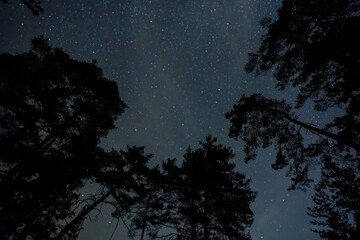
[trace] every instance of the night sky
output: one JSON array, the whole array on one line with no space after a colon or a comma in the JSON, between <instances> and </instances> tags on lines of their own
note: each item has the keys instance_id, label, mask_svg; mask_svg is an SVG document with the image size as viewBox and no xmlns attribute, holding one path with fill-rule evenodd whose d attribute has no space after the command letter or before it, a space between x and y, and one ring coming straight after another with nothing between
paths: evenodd
<instances>
[{"instance_id":1,"label":"night sky","mask_svg":"<svg viewBox=\"0 0 360 240\"><path fill-rule=\"evenodd\" d=\"M261 93L268 97L287 99L290 103L294 101L295 93L290 91L280 92L274 88L276 83L270 72L258 77L244 72L248 52L256 51L263 31L258 23L263 17L276 17L276 10L281 4L280 0L134 0L71 1L55 0L41 1L45 12L36 17L17 0L11 0L6 4L0 3L1 29L1 52L20 53L30 50L30 38L43 35L49 39L50 45L61 48L74 59L86 61L97 60L98 66L102 68L106 77L117 82L121 97L129 107L116 123L118 129L111 132L101 143L107 149L121 149L128 145L146 146L146 152L155 154L152 164L160 163L170 157L181 160L187 146L197 149L199 140L204 140L206 135L211 134L219 139L219 143L232 147L236 155L235 160L239 171L252 179L251 188L259 194L252 206L255 215L255 220L250 230L253 240L298 240L315 239L317 235L309 231L311 218L306 215L307 208L313 205L310 197L313 192L287 191L290 179L285 177L285 171L272 171L271 166L275 159L275 153L272 148L260 150L258 159L246 165L243 162L242 144L227 137L230 124L224 115L242 94ZM96 220L94 215L91 221L87 221L79 238L83 240L118 239L129 239L121 223L113 235L117 220L110 217L108 207L103 207L103 217ZM321 118L305 108L307 122L317 123ZM84 189L84 195L93 190L90 186Z\"/></svg>"}]
</instances>

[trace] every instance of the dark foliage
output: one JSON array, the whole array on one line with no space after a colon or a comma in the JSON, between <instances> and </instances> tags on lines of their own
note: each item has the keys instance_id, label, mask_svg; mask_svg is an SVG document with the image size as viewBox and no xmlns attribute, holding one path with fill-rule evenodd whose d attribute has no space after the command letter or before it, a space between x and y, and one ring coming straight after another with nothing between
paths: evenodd
<instances>
[{"instance_id":1,"label":"dark foliage","mask_svg":"<svg viewBox=\"0 0 360 240\"><path fill-rule=\"evenodd\" d=\"M274 66L276 67L275 74L280 90L290 84L295 87L301 87L301 92L298 97L297 107L302 106L305 101L310 98L315 100L315 109L324 110L331 106L350 103L358 100L356 92L360 87L359 79L360 74L357 70L360 66L359 60L360 48L360 39L357 34L360 23L360 4L358 0L342 0L326 1L322 0L310 1L303 1L299 0L291 1L284 0L282 6L278 11L278 18L275 22L270 19L264 19L261 24L268 30L257 53L249 53L249 61L245 68L248 73L254 71L258 73L268 70Z\"/></svg>"},{"instance_id":2,"label":"dark foliage","mask_svg":"<svg viewBox=\"0 0 360 240\"><path fill-rule=\"evenodd\" d=\"M41 2L36 0L21 0L22 3L31 11L33 15L38 15L44 11L44 10L41 5ZM6 3L9 1L7 0L0 0L4 3Z\"/></svg>"},{"instance_id":3,"label":"dark foliage","mask_svg":"<svg viewBox=\"0 0 360 240\"><path fill-rule=\"evenodd\" d=\"M99 170L107 162L102 159L108 155L98 146L100 137L106 136L109 130L114 129L114 120L124 111L125 105L119 97L116 83L105 78L95 63L80 62L72 59L60 49L50 47L45 39L41 37L32 39L32 48L30 52L16 55L4 54L0 56L1 87L0 92L1 118L0 117L1 131L0 139L1 175L0 190L2 194L0 205L1 226L0 233L0 239L25 239L29 237L36 239L48 239L60 231L65 219L75 217L73 206L79 203L79 196L76 191L84 185L85 180L93 178ZM73 235L68 235L69 239L75 236L80 228L72 228L68 233L74 231ZM79 220L75 225L79 227Z\"/></svg>"},{"instance_id":4,"label":"dark foliage","mask_svg":"<svg viewBox=\"0 0 360 240\"><path fill-rule=\"evenodd\" d=\"M322 166L322 179L316 186L317 193L314 197L315 207L308 213L315 218L324 218L313 222L318 228L314 229L323 239L357 239L359 230L359 208L349 202L358 204L359 195L345 194L353 190L359 192L360 187L359 183L360 125L360 75L358 70L360 66L360 38L357 33L360 25L360 1L356 0L312 1L284 0L282 6L278 11L278 17L275 21L268 18L262 20L261 24L267 31L257 52L249 54L249 61L245 67L245 71L259 73L272 69L277 80L277 86L281 91L290 85L300 90L294 107L283 101L268 99L258 94L249 97L243 96L226 116L232 123L229 134L232 138L239 138L245 142L246 161L256 158L256 148L274 145L278 152L273 168L276 169L288 167L288 175L292 177L293 182L292 189L309 185L308 170L311 165ZM304 106L305 101L312 101L314 110L325 111L332 107L344 108L344 114L331 120L323 127L301 121L295 110ZM340 176L348 171L352 176L352 184L350 179L342 180L350 184L341 184ZM344 203L338 199L348 199Z\"/></svg>"},{"instance_id":5,"label":"dark foliage","mask_svg":"<svg viewBox=\"0 0 360 240\"><path fill-rule=\"evenodd\" d=\"M338 151L349 151L353 148L358 152L360 144L355 140L344 138L326 129L318 128L310 124L299 121L297 116L290 106L286 102L273 99L268 99L259 94L254 94L248 97L243 96L237 103L230 112L226 113L226 117L230 120L232 124L229 130L229 136L236 139L240 138L245 143L244 150L246 155L245 162L256 159L256 149L260 147L265 148L274 145L278 152L277 153L276 161L273 165L273 169L281 169L290 165L287 175L292 176L293 184L290 189L300 188L304 190L303 186L308 186L311 181L308 177L308 173L309 167L319 164L318 157L329 153L328 148L334 148ZM304 144L304 135L309 133L318 136L318 141L308 144Z\"/></svg>"},{"instance_id":6,"label":"dark foliage","mask_svg":"<svg viewBox=\"0 0 360 240\"><path fill-rule=\"evenodd\" d=\"M356 34L360 25L360 2L356 0L340 0L330 2L319 0L315 1L284 1L282 6L278 11L278 19L274 22L270 19L263 20L262 24L268 31L257 53L249 53L249 63L245 66L246 71L259 73L275 66L275 76L278 81L277 86L282 89L289 85L300 88L296 108L302 107L306 100L312 99L315 103L314 110L324 111L330 107L336 106L341 107L345 106L346 114L335 118L326 128L335 132L343 139L347 139L353 143L352 147L359 151L360 141L359 119L360 111L360 84L359 80L360 74L358 70L360 66L360 37Z\"/></svg>"},{"instance_id":7,"label":"dark foliage","mask_svg":"<svg viewBox=\"0 0 360 240\"><path fill-rule=\"evenodd\" d=\"M359 159L354 159L350 156L346 156L342 162L335 161L334 162L330 155L322 160L323 166L321 180L315 187L316 194L312 197L316 205L309 209L308 214L315 219L311 223L315 226L311 230L319 234L321 238L332 240L342 239L345 240L354 240L360 238L360 190L359 192L360 180L359 174L360 170L360 163Z\"/></svg>"},{"instance_id":8,"label":"dark foliage","mask_svg":"<svg viewBox=\"0 0 360 240\"><path fill-rule=\"evenodd\" d=\"M303 143L303 137L300 129L302 128L296 124L297 120L297 116L291 111L291 107L283 101L268 99L259 94L254 94L249 97L243 96L234 107L232 111L227 113L225 117L229 118L232 124L229 131L229 136L237 139L240 138L245 144L244 148L245 158L245 162L256 159L256 149L260 147L265 148L273 144L277 150L276 162L272 165L274 169L281 169L289 165L288 175L293 177L293 183L292 188L307 186L311 180L307 176L310 163L306 149Z\"/></svg>"},{"instance_id":9,"label":"dark foliage","mask_svg":"<svg viewBox=\"0 0 360 240\"><path fill-rule=\"evenodd\" d=\"M132 239L137 237L139 230L140 232L140 240L144 239L146 231L148 235L155 234L159 229L158 222L163 210L164 195L162 190L163 180L162 176L157 166L153 168L146 167L152 155L144 155L144 147L134 148L128 148L128 152L120 151L124 163L126 163L125 172L121 175L124 179L120 181L126 181L126 193L124 190L117 198L117 204L121 203L122 205L118 207L114 213L113 211L113 216L117 218L121 218L124 224L128 227L129 235ZM108 183L115 183L119 182L118 179L110 179ZM114 171L114 176L119 177L118 171ZM108 178L109 174L107 171L103 177Z\"/></svg>"},{"instance_id":10,"label":"dark foliage","mask_svg":"<svg viewBox=\"0 0 360 240\"><path fill-rule=\"evenodd\" d=\"M200 239L250 239L247 229L251 224L253 220L253 214L249 206L255 197L255 193L250 190L249 185L250 180L247 180L244 175L235 171L235 165L229 161L235 156L230 148L220 145L216 145L216 139L208 136L205 143L200 143L202 147L193 151L189 147L184 157L184 161L181 167L176 166L175 160L169 160L163 164L164 172L166 179L166 194L170 196L166 203L167 213L163 216L167 227L176 231L162 237L173 239L187 239L191 240Z\"/></svg>"}]
</instances>

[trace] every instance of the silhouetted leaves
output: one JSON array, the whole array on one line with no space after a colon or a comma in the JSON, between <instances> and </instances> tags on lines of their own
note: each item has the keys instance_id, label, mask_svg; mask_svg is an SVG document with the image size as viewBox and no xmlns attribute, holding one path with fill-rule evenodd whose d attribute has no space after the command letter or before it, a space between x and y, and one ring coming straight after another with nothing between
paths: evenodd
<instances>
[{"instance_id":1,"label":"silhouetted leaves","mask_svg":"<svg viewBox=\"0 0 360 240\"><path fill-rule=\"evenodd\" d=\"M174 160L170 160L163 164L169 198L167 205L169 213L166 226L176 230L165 237L180 239L250 239L249 235L246 231L253 221L253 214L249 207L250 203L255 199L255 193L250 190L249 185L250 180L247 180L244 175L235 171L235 165L229 161L235 156L230 148L220 145L216 145L216 139L208 136L205 142L201 143L201 148L192 151L189 147L184 157L184 161L180 167L176 166Z\"/></svg>"},{"instance_id":2,"label":"silhouetted leaves","mask_svg":"<svg viewBox=\"0 0 360 240\"><path fill-rule=\"evenodd\" d=\"M102 70L92 63L80 62L72 59L60 49L50 47L44 38L40 37L32 40L32 48L30 52L13 56L5 53L0 56L0 68L1 75L0 102L2 110L0 119L1 127L0 143L1 163L1 180L0 185L2 196L0 204L1 226L1 239L24 239L31 237L38 239L48 239L58 232L61 225L61 220L75 216L72 207L78 203L79 196L76 190L83 186L85 181L93 176L103 163L101 157L105 154L102 149L98 147L99 139L107 134L109 130L114 129L114 120L124 111L125 105L119 97L116 83L105 78L102 74Z\"/></svg>"},{"instance_id":3,"label":"silhouetted leaves","mask_svg":"<svg viewBox=\"0 0 360 240\"><path fill-rule=\"evenodd\" d=\"M302 125L298 124L297 116L291 111L291 107L283 101L268 99L259 94L254 94L249 97L243 96L236 104L231 112L226 113L226 118L230 119L232 124L229 130L229 137L240 138L245 144L244 148L245 158L245 163L256 158L256 151L258 147L265 148L274 144L278 152L276 161L273 165L273 169L281 169L290 164L288 171L288 175L293 177L293 184L292 188L298 187L304 190L303 185L307 186L311 180L307 176L308 166L312 164L307 155L307 149L304 145L301 129L316 131L312 126L301 123Z\"/></svg>"},{"instance_id":4,"label":"silhouetted leaves","mask_svg":"<svg viewBox=\"0 0 360 240\"><path fill-rule=\"evenodd\" d=\"M355 100L353 97L359 87L359 72L354 70L359 68L360 40L355 34L358 30L360 19L359 15L360 7L359 1L355 0L331 1L315 0L317 1L283 1L283 5L278 11L278 18L275 22L270 19L264 19L262 24L268 31L264 38L258 51L249 55L249 61L245 68L246 71L259 73L269 69L276 65L275 74L280 89L284 89L288 84L301 87L301 92L298 97L298 107L302 106L305 101L310 98L316 100L315 109L324 110L331 106L347 103Z\"/></svg>"},{"instance_id":5,"label":"silhouetted leaves","mask_svg":"<svg viewBox=\"0 0 360 240\"><path fill-rule=\"evenodd\" d=\"M117 192L122 191L117 198L119 202L115 204L121 204L113 214L114 217L120 217L127 226L129 231L129 235L133 238L137 236L137 231L140 230L140 239L144 239L145 232L150 233L155 233L159 228L158 224L160 215L162 214L164 198L162 189L163 179L158 167L150 168L146 166L152 155L144 154L144 147L133 147L126 150L128 151L121 151L122 160L125 164L125 173L119 176L118 172L114 172L116 177L123 177L126 184L124 189L117 189ZM111 179L107 181L111 184L119 182L117 179ZM104 177L107 178L109 174L105 172ZM130 220L129 222L124 219Z\"/></svg>"},{"instance_id":6,"label":"silhouetted leaves","mask_svg":"<svg viewBox=\"0 0 360 240\"><path fill-rule=\"evenodd\" d=\"M315 187L316 194L312 198L316 205L309 209L308 214L314 218L312 224L316 227L311 229L313 231L319 233L320 237L327 239L338 239L351 240L359 239L360 235L360 193L359 189L360 185L360 179L359 172L360 168L359 159L352 159L350 155L341 163L336 162L329 156L323 159L322 179Z\"/></svg>"},{"instance_id":7,"label":"silhouetted leaves","mask_svg":"<svg viewBox=\"0 0 360 240\"><path fill-rule=\"evenodd\" d=\"M297 108L301 107L309 98L315 102L314 109L320 111L324 111L330 107L337 106L346 106L346 115L338 118L326 126L328 130L338 132L338 136L343 139L348 139L354 143L352 147L359 151L360 141L359 119L360 109L359 83L360 74L358 70L360 66L360 38L355 34L358 30L360 23L360 2L355 0L333 1L329 2L319 0L310 2L304 1L284 1L283 5L278 11L278 19L272 23L269 19L263 20L263 26L268 30L257 53L250 53L249 61L245 68L246 71L259 73L275 66L275 76L278 81L278 88L283 89L289 85L300 88L300 92L297 98Z\"/></svg>"},{"instance_id":8,"label":"silhouetted leaves","mask_svg":"<svg viewBox=\"0 0 360 240\"><path fill-rule=\"evenodd\" d=\"M38 15L44 11L44 10L41 5L41 2L36 0L21 0L22 3L31 11L33 15ZM9 1L7 0L1 0L3 3L7 3Z\"/></svg>"},{"instance_id":9,"label":"silhouetted leaves","mask_svg":"<svg viewBox=\"0 0 360 240\"><path fill-rule=\"evenodd\" d=\"M229 161L234 157L230 148L215 144L216 140L210 136L201 144L203 148L193 151L189 148L184 156L185 160L181 167L176 167L174 160L163 164L164 172L160 171L159 167L149 168L148 163L153 155L145 154L144 147L129 147L125 150L107 152L98 146L100 138L105 136L114 127L114 121L124 110L126 106L119 97L116 83L105 78L95 63L87 63L74 60L60 49L52 48L43 37L32 39L32 49L27 53L12 55L3 53L0 57L1 85L0 92L1 116L0 120L2 131L0 136L1 170L0 190L3 196L0 201L0 213L1 217L0 238L5 239L52 239L57 240L76 239L87 216L102 203L115 207L112 215L122 221L128 228L131 237L135 237L139 230L141 240L146 234L154 238L160 235L160 230L171 227L176 230L168 236L181 236L187 239L249 239L250 235L246 232L253 220L253 214L249 207L256 195L249 189L249 182L244 175L235 171L235 165ZM98 193L85 197L78 193L86 183L92 183L99 187Z\"/></svg>"},{"instance_id":10,"label":"silhouetted leaves","mask_svg":"<svg viewBox=\"0 0 360 240\"><path fill-rule=\"evenodd\" d=\"M360 75L358 70L360 66L360 38L357 33L360 25L360 2L356 0L326 1L320 0L312 1L284 0L276 21L266 17L260 23L267 31L257 52L249 54L249 61L245 67L246 72L253 72L257 74L272 69L277 80L277 87L283 91L288 85L299 89L295 109L303 107L306 101L312 100L314 111L325 111L332 107L344 108L344 114L328 121L324 128L300 120L292 107L284 101L266 98L258 94L254 94L248 97L243 96L226 116L232 123L229 133L230 137L239 138L245 142L246 162L256 157L256 148L267 147L273 144L278 152L273 169L280 169L288 166L287 174L292 177L293 183L291 189L309 184L308 171L310 166L319 164L322 168L322 180L316 186L317 194L313 197L316 205L311 211L312 216L324 220L314 220L314 224L325 228L315 230L324 239L358 239L359 213L358 208L346 206L336 199L343 198L358 204L359 195L345 195L352 189L359 193L360 186L358 180L360 173L358 166L360 149ZM346 180L349 184L340 184L339 176L348 171L353 173L353 182ZM310 133L312 137L304 137Z\"/></svg>"}]
</instances>

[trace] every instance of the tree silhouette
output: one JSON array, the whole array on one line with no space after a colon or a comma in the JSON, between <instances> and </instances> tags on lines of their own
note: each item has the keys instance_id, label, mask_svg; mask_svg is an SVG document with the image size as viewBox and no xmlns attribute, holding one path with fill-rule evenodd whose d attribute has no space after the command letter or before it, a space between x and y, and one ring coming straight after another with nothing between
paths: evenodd
<instances>
[{"instance_id":1,"label":"tree silhouette","mask_svg":"<svg viewBox=\"0 0 360 240\"><path fill-rule=\"evenodd\" d=\"M36 0L21 0L22 3L31 11L33 15L38 15L44 11L44 10L41 6L41 2ZM4 3L6 3L9 1L7 0L0 0Z\"/></svg>"},{"instance_id":2,"label":"tree silhouette","mask_svg":"<svg viewBox=\"0 0 360 240\"><path fill-rule=\"evenodd\" d=\"M163 178L157 166L156 168L150 169L148 168L143 171L138 171L138 173L142 173L142 176L137 178L137 186L134 190L134 200L135 204L131 208L127 215L131 221L129 225L130 227L130 237L136 237L136 232L140 230L139 239L142 240L145 238L145 234L153 238L156 236L161 228L161 223L164 212L164 203L166 198L165 194L163 190Z\"/></svg>"},{"instance_id":3,"label":"tree silhouette","mask_svg":"<svg viewBox=\"0 0 360 240\"><path fill-rule=\"evenodd\" d=\"M72 59L60 49L50 47L44 37L32 39L32 48L30 52L13 56L5 53L0 56L1 85L0 92L1 116L0 120L1 128L0 142L1 174L0 188L3 196L0 202L1 230L0 228L1 239L25 239L29 237L36 239L49 239L57 234L61 230L65 220L74 216L78 212L73 208L79 204L79 194L77 190L81 188L88 179L94 178L101 168L108 163L103 158L109 156L98 145L100 137L106 136L109 130L114 129L114 121L124 110L126 106L119 97L116 83L105 78L95 63L80 62ZM68 238L73 238L79 229L81 221L77 221L67 233Z\"/></svg>"},{"instance_id":4,"label":"tree silhouette","mask_svg":"<svg viewBox=\"0 0 360 240\"><path fill-rule=\"evenodd\" d=\"M250 239L249 235L246 231L253 221L253 214L249 206L254 199L256 194L250 190L249 185L250 180L247 180L244 175L235 170L235 165L229 161L234 157L231 149L222 145L216 145L216 138L208 136L205 143L200 142L202 147L193 151L189 147L184 157L184 161L180 167L176 166L175 160L169 160L163 164L164 173L167 180L167 193L170 197L166 203L166 207L168 211L165 216L166 222L165 226L176 231L162 236L163 238L178 239Z\"/></svg>"},{"instance_id":5,"label":"tree silhouette","mask_svg":"<svg viewBox=\"0 0 360 240\"><path fill-rule=\"evenodd\" d=\"M254 71L258 74L271 68L276 65L275 74L280 90L290 84L295 87L301 87L296 107L301 107L308 98L315 99L315 109L322 111L334 105L354 103L358 101L356 92L360 85L357 80L360 76L356 70L359 66L360 39L353 33L357 32L360 21L359 15L360 7L359 0L350 0L326 2L321 0L314 1L284 1L282 6L278 11L278 18L275 22L268 18L260 23L268 30L257 53L249 53L249 61L244 69L248 72Z\"/></svg>"},{"instance_id":6,"label":"tree silhouette","mask_svg":"<svg viewBox=\"0 0 360 240\"><path fill-rule=\"evenodd\" d=\"M299 188L304 189L311 181L307 174L310 166L319 164L322 168L322 179L316 186L317 195L313 196L316 207L309 212L315 219L325 217L325 220L313 221L318 226L315 230L325 239L355 239L359 230L358 209L354 204L347 206L336 200L343 198L358 204L358 195L345 195L352 189L360 189L359 181L354 179L353 186L340 183L338 174L343 174L349 169L349 165L359 162L360 146L360 84L359 80L360 54L360 37L355 35L360 24L360 2L355 0L333 1L284 1L278 12L278 17L275 21L269 18L262 19L261 24L267 31L257 52L249 54L249 61L245 67L246 72L254 72L258 74L272 69L277 80L277 86L281 91L290 86L300 90L294 107L284 101L266 98L259 94L243 96L226 116L232 123L229 132L230 137L239 138L245 142L246 161L256 158L256 148L267 147L273 144L278 152L273 169L288 167L287 174L292 177L293 183L290 189ZM296 109L303 107L306 101L312 101L314 111L326 111L332 107L344 108L344 114L331 119L324 127L301 121ZM358 165L351 169L356 179L360 176ZM312 137L304 137L310 133ZM345 221L347 227L342 228ZM339 234L347 231L347 235ZM324 226L323 230L318 228Z\"/></svg>"},{"instance_id":7,"label":"tree silhouette","mask_svg":"<svg viewBox=\"0 0 360 240\"><path fill-rule=\"evenodd\" d=\"M312 224L316 227L311 229L325 239L338 239L351 240L359 239L360 235L360 193L359 189L360 183L360 179L359 172L360 168L359 159L354 159L350 157L341 163L332 160L331 156L329 156L323 160L322 177L320 182L315 187L316 194L312 198L316 205L309 209L308 214L314 218ZM327 226L327 228L323 228L323 226Z\"/></svg>"},{"instance_id":8,"label":"tree silhouette","mask_svg":"<svg viewBox=\"0 0 360 240\"><path fill-rule=\"evenodd\" d=\"M110 174L106 171L103 175L108 181L111 184L124 181L126 182L125 187L126 191L122 191L116 199L118 200L116 204L123 203L113 213L113 217L121 218L123 222L128 228L129 234L132 239L137 237L137 232L140 231L140 240L144 239L146 231L150 234L158 230L157 219L162 211L163 207L162 182L162 178L158 166L150 168L146 165L152 156L144 154L144 147L132 148L128 148L127 152L121 151L120 153L126 165L124 174L119 175L119 171L114 171L114 177L120 177L124 179L108 179ZM124 196L128 196L125 199Z\"/></svg>"},{"instance_id":9,"label":"tree silhouette","mask_svg":"<svg viewBox=\"0 0 360 240\"><path fill-rule=\"evenodd\" d=\"M283 5L278 11L278 19L274 22L269 19L263 19L262 24L268 31L257 53L250 53L248 63L244 69L248 72L254 71L258 74L271 68L276 65L275 76L278 81L277 88L283 89L290 84L294 87L300 87L296 108L302 107L306 100L314 100L314 109L318 111L324 111L333 106L341 107L345 106L346 114L336 118L327 125L326 129L337 133L339 146L346 141L359 152L360 138L359 121L357 117L360 113L358 106L360 99L359 94L360 84L358 80L360 75L357 70L360 66L359 58L360 52L360 38L353 35L357 30L360 23L359 11L360 7L359 1L348 0L342 1L333 1L329 3L318 0L310 3L302 1L284 1Z\"/></svg>"}]
</instances>

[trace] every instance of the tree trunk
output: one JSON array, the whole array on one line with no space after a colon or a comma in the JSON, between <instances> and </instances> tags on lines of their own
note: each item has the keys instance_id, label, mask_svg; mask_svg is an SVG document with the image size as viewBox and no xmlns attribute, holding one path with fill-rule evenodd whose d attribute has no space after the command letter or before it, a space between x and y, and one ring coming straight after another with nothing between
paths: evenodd
<instances>
[{"instance_id":1,"label":"tree trunk","mask_svg":"<svg viewBox=\"0 0 360 240\"><path fill-rule=\"evenodd\" d=\"M69 223L61 230L55 238L52 239L56 240L60 240L73 228L86 217L87 214L91 211L99 204L105 200L105 199L111 195L111 191L108 192L102 196L92 204L88 207L84 209Z\"/></svg>"},{"instance_id":2,"label":"tree trunk","mask_svg":"<svg viewBox=\"0 0 360 240\"><path fill-rule=\"evenodd\" d=\"M209 200L208 197L208 191L209 190L205 189L204 198L204 217L203 215L204 219L204 240L208 240L209 238L209 222L207 216Z\"/></svg>"},{"instance_id":3,"label":"tree trunk","mask_svg":"<svg viewBox=\"0 0 360 240\"><path fill-rule=\"evenodd\" d=\"M195 214L196 216L195 210L196 212L195 207L194 201L192 198L191 206L191 210L192 208L191 215L193 216L190 216L191 226L191 240L197 240L196 225Z\"/></svg>"},{"instance_id":4,"label":"tree trunk","mask_svg":"<svg viewBox=\"0 0 360 240\"><path fill-rule=\"evenodd\" d=\"M143 240L145 232L146 227L147 215L149 208L149 206L152 194L150 193L147 200L146 207L142 223L142 228L140 240Z\"/></svg>"}]
</instances>

